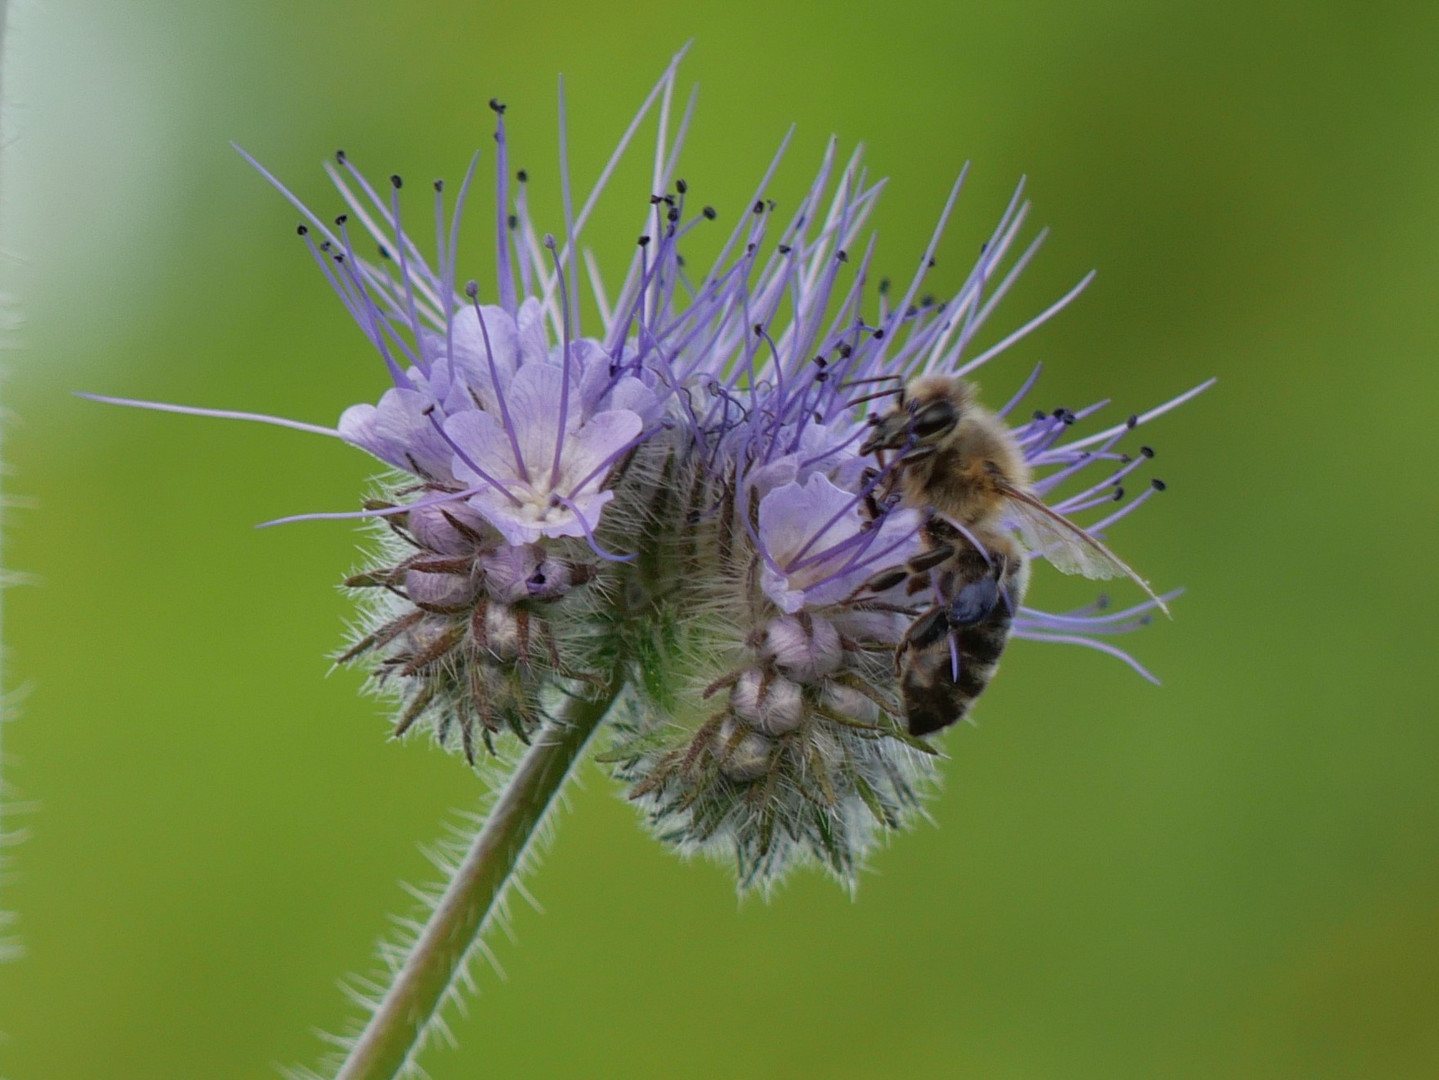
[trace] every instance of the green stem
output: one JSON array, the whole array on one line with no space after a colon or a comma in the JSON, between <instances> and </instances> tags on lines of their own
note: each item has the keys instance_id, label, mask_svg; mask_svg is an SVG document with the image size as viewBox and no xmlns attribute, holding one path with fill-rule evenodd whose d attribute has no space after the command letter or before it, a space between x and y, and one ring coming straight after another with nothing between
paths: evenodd
<instances>
[{"instance_id":1,"label":"green stem","mask_svg":"<svg viewBox=\"0 0 1439 1080\"><path fill-rule=\"evenodd\" d=\"M512 774L397 975L337 1073L335 1080L392 1080L415 1055L432 1020L486 926L490 914L512 880L549 809L616 696L621 682L615 677L597 698L569 698L564 711L543 729Z\"/></svg>"}]
</instances>

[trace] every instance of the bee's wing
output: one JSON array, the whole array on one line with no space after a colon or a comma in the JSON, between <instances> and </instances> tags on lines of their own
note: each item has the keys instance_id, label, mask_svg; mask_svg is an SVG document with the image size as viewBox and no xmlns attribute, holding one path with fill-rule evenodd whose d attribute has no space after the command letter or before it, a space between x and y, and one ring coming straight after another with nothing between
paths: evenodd
<instances>
[{"instance_id":1,"label":"bee's wing","mask_svg":"<svg viewBox=\"0 0 1439 1080\"><path fill-rule=\"evenodd\" d=\"M1130 578L1150 597L1164 614L1169 615L1168 607L1154 592L1149 584L1099 540L1031 494L1009 485L1003 485L1007 515L1015 524L1025 544L1065 574L1080 574L1090 579Z\"/></svg>"}]
</instances>

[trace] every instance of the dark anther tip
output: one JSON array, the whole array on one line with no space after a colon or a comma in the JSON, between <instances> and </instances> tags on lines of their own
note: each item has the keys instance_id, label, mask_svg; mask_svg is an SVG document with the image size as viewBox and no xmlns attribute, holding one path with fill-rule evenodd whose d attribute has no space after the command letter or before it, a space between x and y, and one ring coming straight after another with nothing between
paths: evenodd
<instances>
[{"instance_id":1,"label":"dark anther tip","mask_svg":"<svg viewBox=\"0 0 1439 1080\"><path fill-rule=\"evenodd\" d=\"M436 179L433 183L433 189L438 193L443 192L444 187L444 183L443 179Z\"/></svg>"},{"instance_id":2,"label":"dark anther tip","mask_svg":"<svg viewBox=\"0 0 1439 1080\"><path fill-rule=\"evenodd\" d=\"M676 180L675 185L677 192L682 195L687 193L688 187L687 182L682 178Z\"/></svg>"},{"instance_id":3,"label":"dark anther tip","mask_svg":"<svg viewBox=\"0 0 1439 1080\"><path fill-rule=\"evenodd\" d=\"M848 253L843 249L841 249L836 252L836 258L840 263L848 263Z\"/></svg>"},{"instance_id":4,"label":"dark anther tip","mask_svg":"<svg viewBox=\"0 0 1439 1080\"><path fill-rule=\"evenodd\" d=\"M891 287L891 280L887 277L881 279L878 285L878 291L880 295L887 295Z\"/></svg>"},{"instance_id":5,"label":"dark anther tip","mask_svg":"<svg viewBox=\"0 0 1439 1080\"><path fill-rule=\"evenodd\" d=\"M1167 484L1162 480L1158 478L1151 479L1151 485L1155 491L1164 492L1167 488Z\"/></svg>"},{"instance_id":6,"label":"dark anther tip","mask_svg":"<svg viewBox=\"0 0 1439 1080\"><path fill-rule=\"evenodd\" d=\"M403 181L400 175L396 174L392 174L389 179L392 187L398 190L402 187Z\"/></svg>"},{"instance_id":7,"label":"dark anther tip","mask_svg":"<svg viewBox=\"0 0 1439 1080\"><path fill-rule=\"evenodd\" d=\"M342 149L340 149L335 152L335 158L338 163L344 165L347 161L347 153Z\"/></svg>"},{"instance_id":8,"label":"dark anther tip","mask_svg":"<svg viewBox=\"0 0 1439 1080\"><path fill-rule=\"evenodd\" d=\"M763 336L764 332L764 326L758 323L753 325L753 330L756 336Z\"/></svg>"},{"instance_id":9,"label":"dark anther tip","mask_svg":"<svg viewBox=\"0 0 1439 1080\"><path fill-rule=\"evenodd\" d=\"M523 169L519 169L516 173L516 178L519 183L527 183L529 178L527 170Z\"/></svg>"},{"instance_id":10,"label":"dark anther tip","mask_svg":"<svg viewBox=\"0 0 1439 1080\"><path fill-rule=\"evenodd\" d=\"M378 255L381 259L388 260L390 257L390 253L385 245L381 244L377 248Z\"/></svg>"},{"instance_id":11,"label":"dark anther tip","mask_svg":"<svg viewBox=\"0 0 1439 1080\"><path fill-rule=\"evenodd\" d=\"M1140 446L1140 453L1147 458L1152 458L1155 456L1155 452L1150 446Z\"/></svg>"},{"instance_id":12,"label":"dark anther tip","mask_svg":"<svg viewBox=\"0 0 1439 1080\"><path fill-rule=\"evenodd\" d=\"M1125 490L1122 486L1116 488L1114 496L1114 501L1118 502L1124 498Z\"/></svg>"},{"instance_id":13,"label":"dark anther tip","mask_svg":"<svg viewBox=\"0 0 1439 1080\"><path fill-rule=\"evenodd\" d=\"M1035 410L1032 417L1033 421L1039 422L1049 419L1049 415L1040 410Z\"/></svg>"},{"instance_id":14,"label":"dark anther tip","mask_svg":"<svg viewBox=\"0 0 1439 1080\"><path fill-rule=\"evenodd\" d=\"M506 106L498 98L492 97L488 103L489 108L497 114L502 116L506 110Z\"/></svg>"},{"instance_id":15,"label":"dark anther tip","mask_svg":"<svg viewBox=\"0 0 1439 1080\"><path fill-rule=\"evenodd\" d=\"M302 223L298 225L296 231L299 236L304 236L308 235L309 230L308 226Z\"/></svg>"},{"instance_id":16,"label":"dark anther tip","mask_svg":"<svg viewBox=\"0 0 1439 1080\"><path fill-rule=\"evenodd\" d=\"M1127 418L1126 425L1127 428L1132 429L1136 427L1138 423L1138 418L1137 414L1132 414Z\"/></svg>"},{"instance_id":17,"label":"dark anther tip","mask_svg":"<svg viewBox=\"0 0 1439 1080\"><path fill-rule=\"evenodd\" d=\"M516 229L518 225L518 216L512 213L507 216L507 227L512 230Z\"/></svg>"},{"instance_id":18,"label":"dark anther tip","mask_svg":"<svg viewBox=\"0 0 1439 1080\"><path fill-rule=\"evenodd\" d=\"M464 292L467 297L472 300L476 299L479 291L477 281L471 280L464 285Z\"/></svg>"},{"instance_id":19,"label":"dark anther tip","mask_svg":"<svg viewBox=\"0 0 1439 1080\"><path fill-rule=\"evenodd\" d=\"M763 213L765 209L765 203L761 200L757 200L754 204L752 209L753 213L757 215Z\"/></svg>"},{"instance_id":20,"label":"dark anther tip","mask_svg":"<svg viewBox=\"0 0 1439 1080\"><path fill-rule=\"evenodd\" d=\"M937 264L936 258L930 257L927 262L927 268L934 268Z\"/></svg>"},{"instance_id":21,"label":"dark anther tip","mask_svg":"<svg viewBox=\"0 0 1439 1080\"><path fill-rule=\"evenodd\" d=\"M874 340L879 341L884 339L885 335L885 330L881 328L875 330L872 335Z\"/></svg>"},{"instance_id":22,"label":"dark anther tip","mask_svg":"<svg viewBox=\"0 0 1439 1080\"><path fill-rule=\"evenodd\" d=\"M652 238L648 235L641 235L637 241L638 245L642 248L646 247L650 242Z\"/></svg>"},{"instance_id":23,"label":"dark anther tip","mask_svg":"<svg viewBox=\"0 0 1439 1080\"><path fill-rule=\"evenodd\" d=\"M334 224L339 227L343 227L348 221L348 215L343 213L335 217Z\"/></svg>"},{"instance_id":24,"label":"dark anther tip","mask_svg":"<svg viewBox=\"0 0 1439 1080\"><path fill-rule=\"evenodd\" d=\"M717 216L717 210L712 206L704 206L702 213L707 220L714 220Z\"/></svg>"},{"instance_id":25,"label":"dark anther tip","mask_svg":"<svg viewBox=\"0 0 1439 1080\"><path fill-rule=\"evenodd\" d=\"M784 256L786 256L792 252L792 246L780 244L777 248L778 253Z\"/></svg>"}]
</instances>

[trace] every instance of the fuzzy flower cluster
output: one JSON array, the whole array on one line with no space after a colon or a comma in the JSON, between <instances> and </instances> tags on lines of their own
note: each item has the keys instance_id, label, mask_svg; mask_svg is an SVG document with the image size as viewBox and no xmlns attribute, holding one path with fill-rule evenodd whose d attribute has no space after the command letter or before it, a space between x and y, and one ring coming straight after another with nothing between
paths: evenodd
<instances>
[{"instance_id":1,"label":"fuzzy flower cluster","mask_svg":"<svg viewBox=\"0 0 1439 1080\"><path fill-rule=\"evenodd\" d=\"M537 228L526 200L526 173L511 170L503 106L496 102L497 259L489 276L461 278L458 233L479 157L454 191L435 181L423 209L399 176L373 186L341 152L328 168L346 208L324 220L268 176L305 217L299 232L316 263L382 361L391 382L374 402L350 406L333 429L250 414L181 410L273 422L339 437L389 466L361 510L299 517L364 517L379 523L376 560L345 583L365 596L363 624L340 661L368 664L374 686L395 701L394 733L423 730L471 758L509 735L528 741L560 698L620 679L626 688L611 713L606 761L659 837L681 849L736 860L742 887L769 887L789 866L813 860L849 884L877 839L913 818L934 776L935 748L906 731L894 657L921 608L892 573L924 551L925 513L894 496L892 474L859 448L888 391L922 374L968 375L1055 315L1085 284L982 349L979 335L1042 239L1019 245L1029 208L1017 191L958 290L939 299L924 290L959 183L911 280L895 288L871 275L876 239L865 227L883 186L831 143L806 193L785 214L766 194L783 146L739 216L696 205L677 165L690 110L675 120L672 65L634 119L588 198L576 212L565 181L564 213L552 236ZM1101 536L1163 487L1156 481L1132 498L1127 479L1151 454L1120 449L1132 430L1202 389L1094 433L1076 434L1101 406L1028 413L1012 430L1049 504ZM652 183L641 199L641 233L623 282L608 290L580 237L612 172L650 112L658 112ZM1148 621L1153 600L1114 613L1099 605L1061 614L1018 608L1012 636L1092 646L1142 668L1108 639ZM689 246L719 251L707 270L685 263ZM997 414L1009 418L1032 389L1037 370Z\"/></svg>"}]
</instances>

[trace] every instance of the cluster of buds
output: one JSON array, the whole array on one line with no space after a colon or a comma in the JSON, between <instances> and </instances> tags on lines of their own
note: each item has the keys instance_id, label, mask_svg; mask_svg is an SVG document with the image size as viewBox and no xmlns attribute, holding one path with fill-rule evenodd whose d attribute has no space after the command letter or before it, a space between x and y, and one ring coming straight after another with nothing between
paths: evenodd
<instances>
[{"instance_id":1,"label":"cluster of buds","mask_svg":"<svg viewBox=\"0 0 1439 1080\"><path fill-rule=\"evenodd\" d=\"M703 276L688 269L681 251L694 229L717 228L714 208L693 209L670 134L673 64L649 96L578 213L566 189L560 238L537 231L526 200L526 172L510 172L503 106L496 101L497 259L491 284L457 284L457 238L474 162L450 206L443 183L433 183L434 255L427 257L402 215L401 178L375 189L341 152L328 168L347 209L324 221L261 169L304 216L299 235L389 372L391 384L374 404L353 405L334 428L219 410L179 410L261 420L339 437L390 466L381 493L358 510L281 519L352 517L381 521L376 561L345 583L366 593L362 624L340 660L371 663L374 685L395 699L394 733L425 730L471 759L506 732L526 741L564 695L624 682L603 755L659 836L680 849L737 860L741 886L767 888L790 866L813 860L849 884L879 836L913 818L934 776L936 749L907 731L895 658L920 610L902 570L924 551L924 509L900 503L892 467L859 450L886 392L927 373L963 377L1048 320L1085 284L983 350L975 341L1038 243L1015 248L1029 209L1017 192L958 290L940 300L923 292L959 183L899 300L869 276L875 245L865 226L883 185L868 181L857 153L843 164L831 142L813 183L787 219L765 195L772 167ZM1124 503L1088 528L1099 535L1154 493L1124 501L1123 478L1141 463L1118 447L1134 428L1189 398L1199 387L1143 415L1081 438L1071 428L1098 409L1042 411L1013 430L1041 497L1099 468L1104 476L1051 503L1066 515ZM657 106L660 119L642 234L620 288L608 292L579 237L607 180L646 115ZM1057 615L1017 606L1013 636L1090 645L1139 666L1106 638L1144 623L1160 598L1111 614L1096 607ZM586 337L579 294L586 278L600 324ZM1006 417L1033 388L1032 375L997 416ZM362 237L380 248L378 262L357 254Z\"/></svg>"},{"instance_id":2,"label":"cluster of buds","mask_svg":"<svg viewBox=\"0 0 1439 1080\"><path fill-rule=\"evenodd\" d=\"M485 520L463 506L430 505L386 517L385 549L392 557L390 564L365 570L346 579L346 588L375 591L365 630L338 659L339 664L375 657L372 678L378 692L392 692L400 702L393 735L402 736L423 719L441 745L458 745L473 765L477 735L493 755L493 735L506 729L525 742L541 722L540 691L548 678L584 678L586 673L564 658L579 651L568 641L563 649L553 612L571 593L596 577L597 568L585 549L559 540L510 546ZM372 510L394 510L403 504L375 498L365 504Z\"/></svg>"}]
</instances>

